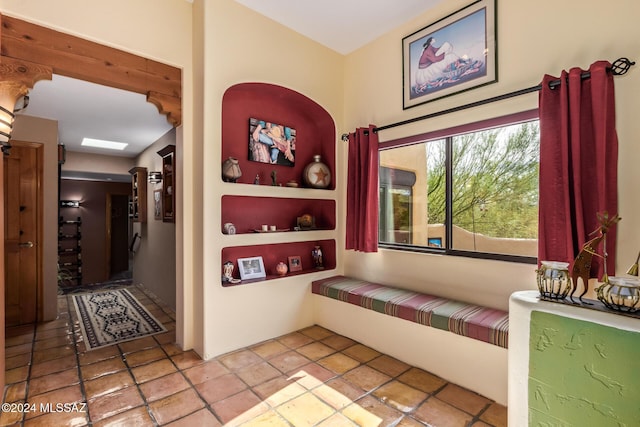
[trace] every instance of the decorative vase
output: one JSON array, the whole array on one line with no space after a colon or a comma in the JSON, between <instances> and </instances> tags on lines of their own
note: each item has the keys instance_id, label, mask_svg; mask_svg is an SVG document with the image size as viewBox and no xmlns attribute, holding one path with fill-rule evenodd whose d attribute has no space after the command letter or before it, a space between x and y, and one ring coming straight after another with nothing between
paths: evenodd
<instances>
[{"instance_id":1,"label":"decorative vase","mask_svg":"<svg viewBox=\"0 0 640 427\"><path fill-rule=\"evenodd\" d=\"M321 161L321 155L314 155L312 162L306 166L303 172L303 179L307 186L314 188L318 188L323 189L329 187L331 180L331 173L328 166Z\"/></svg>"},{"instance_id":2,"label":"decorative vase","mask_svg":"<svg viewBox=\"0 0 640 427\"><path fill-rule=\"evenodd\" d=\"M288 270L288 268L286 264L285 263L281 261L276 266L276 272L279 276L283 276L287 274Z\"/></svg>"},{"instance_id":3,"label":"decorative vase","mask_svg":"<svg viewBox=\"0 0 640 427\"><path fill-rule=\"evenodd\" d=\"M566 298L572 287L568 269L569 263L553 261L542 261L540 268L536 271L538 288L542 297L547 299L560 300Z\"/></svg>"},{"instance_id":4,"label":"decorative vase","mask_svg":"<svg viewBox=\"0 0 640 427\"><path fill-rule=\"evenodd\" d=\"M228 235L232 235L236 234L236 229L234 224L229 222L230 223L225 223L223 226L223 233Z\"/></svg>"},{"instance_id":5,"label":"decorative vase","mask_svg":"<svg viewBox=\"0 0 640 427\"><path fill-rule=\"evenodd\" d=\"M242 175L241 168L240 170L238 159L230 157L224 161L222 167L222 177L225 182L236 182Z\"/></svg>"}]
</instances>

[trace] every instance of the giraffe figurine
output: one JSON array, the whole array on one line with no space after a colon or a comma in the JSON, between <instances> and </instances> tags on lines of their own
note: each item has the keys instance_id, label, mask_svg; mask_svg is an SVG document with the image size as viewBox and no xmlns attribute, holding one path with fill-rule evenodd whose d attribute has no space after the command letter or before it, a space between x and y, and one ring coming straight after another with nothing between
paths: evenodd
<instances>
[{"instance_id":1,"label":"giraffe figurine","mask_svg":"<svg viewBox=\"0 0 640 427\"><path fill-rule=\"evenodd\" d=\"M591 303L585 302L582 298L588 291L588 283L593 256L597 256L604 259L604 269L603 282L608 282L607 269L606 262L607 258L606 245L606 234L611 226L618 222L620 218L617 214L610 218L606 210L603 214L597 213L597 218L600 225L596 230L589 234L589 236L599 232L600 235L586 242L574 261L571 274L572 284L572 290L570 296L570 300L575 303L573 296L577 289L577 282L578 278L582 279L584 290L578 298L581 303L591 305ZM596 252L597 248L602 241L603 245L603 256Z\"/></svg>"}]
</instances>

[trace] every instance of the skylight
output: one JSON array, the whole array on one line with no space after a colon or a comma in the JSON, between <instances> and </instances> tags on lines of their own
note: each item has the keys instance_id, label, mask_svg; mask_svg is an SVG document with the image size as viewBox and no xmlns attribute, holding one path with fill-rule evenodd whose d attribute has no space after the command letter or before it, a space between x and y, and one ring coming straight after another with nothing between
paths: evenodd
<instances>
[{"instance_id":1,"label":"skylight","mask_svg":"<svg viewBox=\"0 0 640 427\"><path fill-rule=\"evenodd\" d=\"M81 144L82 146L91 147L101 148L115 150L124 150L128 145L128 143L116 142L112 141L102 140L88 138L84 138Z\"/></svg>"}]
</instances>

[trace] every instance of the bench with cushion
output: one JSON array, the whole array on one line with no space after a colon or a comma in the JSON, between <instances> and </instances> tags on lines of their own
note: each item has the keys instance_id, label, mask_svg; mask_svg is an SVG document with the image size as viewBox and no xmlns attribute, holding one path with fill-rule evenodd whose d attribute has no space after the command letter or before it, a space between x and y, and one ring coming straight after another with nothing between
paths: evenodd
<instances>
[{"instance_id":1,"label":"bench with cushion","mask_svg":"<svg viewBox=\"0 0 640 427\"><path fill-rule=\"evenodd\" d=\"M484 307L398 288L341 276L336 276L312 282L312 292L321 295L356 305L385 314L447 331L464 336L507 348L508 344L508 312L491 308Z\"/></svg>"},{"instance_id":2,"label":"bench with cushion","mask_svg":"<svg viewBox=\"0 0 640 427\"><path fill-rule=\"evenodd\" d=\"M507 404L508 313L503 311L343 276L334 276L312 282L312 297L314 301L314 318L318 324L412 365L423 369L503 404Z\"/></svg>"}]
</instances>

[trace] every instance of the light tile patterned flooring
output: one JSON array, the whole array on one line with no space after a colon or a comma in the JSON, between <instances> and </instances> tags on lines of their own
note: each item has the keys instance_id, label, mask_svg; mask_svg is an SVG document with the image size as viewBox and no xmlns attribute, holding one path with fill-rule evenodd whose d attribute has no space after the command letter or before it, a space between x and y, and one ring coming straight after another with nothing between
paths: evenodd
<instances>
[{"instance_id":1,"label":"light tile patterned flooring","mask_svg":"<svg viewBox=\"0 0 640 427\"><path fill-rule=\"evenodd\" d=\"M58 296L59 319L39 325L6 329L6 384L3 403L16 403L2 409L20 409L21 403L28 403L29 412L1 412L0 425L51 426L237 426L394 426L401 427L424 426L506 426L507 411L505 407L420 369L408 365L345 337L318 326L314 326L230 353L205 362L192 351L183 352L175 344L175 314L144 289L135 286L128 288L170 332L86 352L70 296ZM47 403L64 404L59 411L42 411Z\"/></svg>"}]
</instances>

